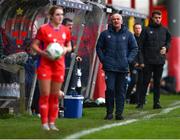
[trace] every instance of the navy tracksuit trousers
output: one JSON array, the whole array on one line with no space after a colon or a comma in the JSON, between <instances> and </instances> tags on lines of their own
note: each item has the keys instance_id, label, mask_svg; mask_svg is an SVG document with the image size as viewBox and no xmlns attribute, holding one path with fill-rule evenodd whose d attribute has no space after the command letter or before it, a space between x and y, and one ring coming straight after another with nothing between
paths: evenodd
<instances>
[{"instance_id":1,"label":"navy tracksuit trousers","mask_svg":"<svg viewBox=\"0 0 180 140\"><path fill-rule=\"evenodd\" d=\"M105 70L106 80L105 78L106 84L106 89L105 94L106 104L107 114L113 114L114 106L114 102L115 100L116 110L115 115L122 115L124 108L125 97L127 86L127 73L118 72L106 71Z\"/></svg>"}]
</instances>

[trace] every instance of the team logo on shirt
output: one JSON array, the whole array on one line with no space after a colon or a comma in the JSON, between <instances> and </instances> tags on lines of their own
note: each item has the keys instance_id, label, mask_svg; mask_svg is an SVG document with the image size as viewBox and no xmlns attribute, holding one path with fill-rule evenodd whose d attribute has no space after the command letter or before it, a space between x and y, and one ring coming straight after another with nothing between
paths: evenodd
<instances>
[{"instance_id":1,"label":"team logo on shirt","mask_svg":"<svg viewBox=\"0 0 180 140\"><path fill-rule=\"evenodd\" d=\"M126 36L123 36L122 39L125 40L126 38Z\"/></svg>"},{"instance_id":2,"label":"team logo on shirt","mask_svg":"<svg viewBox=\"0 0 180 140\"><path fill-rule=\"evenodd\" d=\"M62 37L65 41L66 37L66 34L64 33L63 32Z\"/></svg>"},{"instance_id":3,"label":"team logo on shirt","mask_svg":"<svg viewBox=\"0 0 180 140\"><path fill-rule=\"evenodd\" d=\"M153 31L150 31L150 34L153 34Z\"/></svg>"},{"instance_id":4,"label":"team logo on shirt","mask_svg":"<svg viewBox=\"0 0 180 140\"><path fill-rule=\"evenodd\" d=\"M47 75L46 74L42 74L42 77L46 77Z\"/></svg>"},{"instance_id":5,"label":"team logo on shirt","mask_svg":"<svg viewBox=\"0 0 180 140\"><path fill-rule=\"evenodd\" d=\"M48 34L48 37L52 37L52 34Z\"/></svg>"},{"instance_id":6,"label":"team logo on shirt","mask_svg":"<svg viewBox=\"0 0 180 140\"><path fill-rule=\"evenodd\" d=\"M60 79L63 80L64 76L63 78L63 74L62 76L61 74Z\"/></svg>"},{"instance_id":7,"label":"team logo on shirt","mask_svg":"<svg viewBox=\"0 0 180 140\"><path fill-rule=\"evenodd\" d=\"M111 35L106 36L109 38L111 38Z\"/></svg>"},{"instance_id":8,"label":"team logo on shirt","mask_svg":"<svg viewBox=\"0 0 180 140\"><path fill-rule=\"evenodd\" d=\"M57 39L55 38L54 37L53 42L57 42Z\"/></svg>"}]
</instances>

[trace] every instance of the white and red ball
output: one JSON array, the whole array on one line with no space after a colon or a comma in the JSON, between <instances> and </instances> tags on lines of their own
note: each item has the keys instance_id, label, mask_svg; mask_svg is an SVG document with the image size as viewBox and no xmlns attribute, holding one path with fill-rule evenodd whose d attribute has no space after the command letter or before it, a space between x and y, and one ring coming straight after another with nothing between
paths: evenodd
<instances>
[{"instance_id":1,"label":"white and red ball","mask_svg":"<svg viewBox=\"0 0 180 140\"><path fill-rule=\"evenodd\" d=\"M47 47L46 52L48 53L49 57L53 59L54 60L58 59L59 58L63 55L64 50L62 46L58 43L50 43Z\"/></svg>"}]
</instances>

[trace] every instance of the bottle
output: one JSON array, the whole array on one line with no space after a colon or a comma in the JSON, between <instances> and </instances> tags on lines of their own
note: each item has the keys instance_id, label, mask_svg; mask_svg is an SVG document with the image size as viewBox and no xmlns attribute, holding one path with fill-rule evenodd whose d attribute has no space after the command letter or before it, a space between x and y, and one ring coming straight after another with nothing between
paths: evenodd
<instances>
[{"instance_id":1,"label":"bottle","mask_svg":"<svg viewBox=\"0 0 180 140\"><path fill-rule=\"evenodd\" d=\"M77 76L81 77L82 75L81 69L79 67L77 70Z\"/></svg>"},{"instance_id":2,"label":"bottle","mask_svg":"<svg viewBox=\"0 0 180 140\"><path fill-rule=\"evenodd\" d=\"M6 96L6 84L4 82L2 85L2 96Z\"/></svg>"},{"instance_id":3,"label":"bottle","mask_svg":"<svg viewBox=\"0 0 180 140\"><path fill-rule=\"evenodd\" d=\"M15 87L16 91L16 97L20 98L20 86L17 82L16 84L16 89Z\"/></svg>"},{"instance_id":4,"label":"bottle","mask_svg":"<svg viewBox=\"0 0 180 140\"><path fill-rule=\"evenodd\" d=\"M77 85L76 90L80 96L81 93L81 89L82 85L81 80L82 73L80 68L78 68L77 71Z\"/></svg>"},{"instance_id":5,"label":"bottle","mask_svg":"<svg viewBox=\"0 0 180 140\"><path fill-rule=\"evenodd\" d=\"M15 98L16 97L15 84L13 83L12 82L11 87L12 94Z\"/></svg>"},{"instance_id":6,"label":"bottle","mask_svg":"<svg viewBox=\"0 0 180 140\"><path fill-rule=\"evenodd\" d=\"M78 68L77 71L77 78L78 76L77 81L77 87L81 87L82 86L81 83L81 78L82 74L81 69Z\"/></svg>"},{"instance_id":7,"label":"bottle","mask_svg":"<svg viewBox=\"0 0 180 140\"><path fill-rule=\"evenodd\" d=\"M9 114L12 115L14 114L14 108L10 107L9 110Z\"/></svg>"},{"instance_id":8,"label":"bottle","mask_svg":"<svg viewBox=\"0 0 180 140\"><path fill-rule=\"evenodd\" d=\"M6 96L13 96L11 89L11 88L10 84L7 84L6 87Z\"/></svg>"}]
</instances>

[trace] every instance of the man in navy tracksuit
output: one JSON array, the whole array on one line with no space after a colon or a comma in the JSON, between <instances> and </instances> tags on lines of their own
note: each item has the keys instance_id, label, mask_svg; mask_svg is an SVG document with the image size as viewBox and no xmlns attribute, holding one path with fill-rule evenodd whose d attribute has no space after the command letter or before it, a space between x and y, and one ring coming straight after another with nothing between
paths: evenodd
<instances>
[{"instance_id":1,"label":"man in navy tracksuit","mask_svg":"<svg viewBox=\"0 0 180 140\"><path fill-rule=\"evenodd\" d=\"M116 110L115 115L116 115L115 119L118 120L122 120L123 118L122 114L124 109L124 104L127 85L127 81L126 77L129 70L129 63L131 63L135 57L137 53L138 49L136 41L132 33L128 31L128 29L123 25L122 24L122 17L119 13L116 13L112 14L111 19L112 25L106 30L100 34L96 48L97 54L99 58L99 59L103 65L103 68L105 72L106 78L106 89L105 93L106 103L106 113L107 113L104 119L109 120L113 119L114 100L115 98Z\"/></svg>"}]
</instances>

